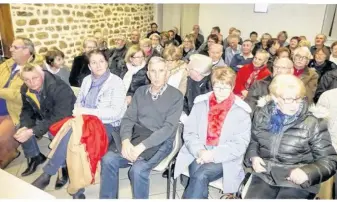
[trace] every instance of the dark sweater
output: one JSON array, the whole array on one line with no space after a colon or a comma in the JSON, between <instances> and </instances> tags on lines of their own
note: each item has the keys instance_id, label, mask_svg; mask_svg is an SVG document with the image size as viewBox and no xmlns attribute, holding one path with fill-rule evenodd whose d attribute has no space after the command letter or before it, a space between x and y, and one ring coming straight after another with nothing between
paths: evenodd
<instances>
[{"instance_id":1,"label":"dark sweater","mask_svg":"<svg viewBox=\"0 0 337 202\"><path fill-rule=\"evenodd\" d=\"M126 139L132 139L133 134L133 130L136 125L140 125L154 132L147 138L142 141L146 149L157 146L161 144L168 139L174 136L174 132L175 133L178 126L180 115L181 117L183 106L183 96L181 92L175 88L169 85L162 95L161 94L157 100L152 100L151 94L148 90L150 85L146 85L138 88L133 97L131 103L122 119L121 126L120 136L122 141Z\"/></svg>"}]
</instances>

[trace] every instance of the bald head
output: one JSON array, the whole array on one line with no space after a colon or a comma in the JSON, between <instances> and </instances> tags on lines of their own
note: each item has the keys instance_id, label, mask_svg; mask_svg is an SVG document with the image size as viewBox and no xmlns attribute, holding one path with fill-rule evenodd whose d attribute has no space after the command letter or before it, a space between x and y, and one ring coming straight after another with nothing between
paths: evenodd
<instances>
[{"instance_id":1,"label":"bald head","mask_svg":"<svg viewBox=\"0 0 337 202\"><path fill-rule=\"evenodd\" d=\"M209 57L211 58L213 62L215 62L219 61L223 53L223 46L219 44L212 44L214 45L210 46L208 53L209 53Z\"/></svg>"},{"instance_id":2,"label":"bald head","mask_svg":"<svg viewBox=\"0 0 337 202\"><path fill-rule=\"evenodd\" d=\"M279 58L278 60L277 58L273 65L273 77L277 76L275 75L286 74L293 74L294 70L294 65L292 61L288 58Z\"/></svg>"}]
</instances>

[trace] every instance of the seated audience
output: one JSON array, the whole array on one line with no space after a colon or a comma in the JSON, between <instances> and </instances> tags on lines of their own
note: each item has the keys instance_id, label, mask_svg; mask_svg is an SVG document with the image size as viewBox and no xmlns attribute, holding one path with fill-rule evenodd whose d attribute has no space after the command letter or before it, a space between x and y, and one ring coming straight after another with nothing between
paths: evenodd
<instances>
[{"instance_id":1,"label":"seated audience","mask_svg":"<svg viewBox=\"0 0 337 202\"><path fill-rule=\"evenodd\" d=\"M326 47L329 51L329 58L330 56L330 47L326 46L324 43L326 42L327 38L324 34L318 34L317 36L316 34L315 41L315 45L310 48L310 51L313 56L314 54L315 53L317 49L322 49L320 48Z\"/></svg>"},{"instance_id":2,"label":"seated audience","mask_svg":"<svg viewBox=\"0 0 337 202\"><path fill-rule=\"evenodd\" d=\"M313 199L318 192L320 183L324 182L335 174L337 162L336 152L331 143L331 139L324 121L317 118L308 109L310 104L305 100L306 89L302 81L293 75L277 75L269 86L270 94L255 112L252 127L252 137L246 154L245 161L246 165L253 168L252 178L245 197L247 199Z\"/></svg>"},{"instance_id":3,"label":"seated audience","mask_svg":"<svg viewBox=\"0 0 337 202\"><path fill-rule=\"evenodd\" d=\"M153 33L155 34L150 35L149 39L151 40L151 44L153 49L157 50L158 54L159 52L161 56L162 53L164 48L162 47L160 43L161 43L161 38L159 34Z\"/></svg>"},{"instance_id":4,"label":"seated audience","mask_svg":"<svg viewBox=\"0 0 337 202\"><path fill-rule=\"evenodd\" d=\"M45 58L45 65L47 70L51 73L60 77L66 84L70 85L69 80L70 72L67 67L64 66L64 53L58 49L56 48L52 49L54 50L50 50L46 53Z\"/></svg>"},{"instance_id":5,"label":"seated audience","mask_svg":"<svg viewBox=\"0 0 337 202\"><path fill-rule=\"evenodd\" d=\"M144 55L146 63L148 63L148 61L149 61L151 57L155 56L159 56L159 57L161 56L160 51L159 53L156 49L152 48L152 41L150 39L146 38L145 38L141 40L139 44L140 47L143 51L145 55Z\"/></svg>"},{"instance_id":6,"label":"seated audience","mask_svg":"<svg viewBox=\"0 0 337 202\"><path fill-rule=\"evenodd\" d=\"M40 149L37 143L37 139L41 139L43 135L49 131L49 127L55 123L67 117L72 115L72 112L76 98L71 88L59 77L52 74L48 71L44 70L38 65L26 64L21 70L21 76L24 82L21 88L22 102L23 103L22 110L20 117L20 122L19 129L15 135L15 139L22 144L24 154L28 161L28 166L20 176L27 176L35 172L38 166L44 163L46 158L40 151Z\"/></svg>"},{"instance_id":7,"label":"seated audience","mask_svg":"<svg viewBox=\"0 0 337 202\"><path fill-rule=\"evenodd\" d=\"M208 51L210 47L214 44L218 44L219 40L218 36L214 34L212 34L207 37L207 42L206 42L200 46L198 50L196 51L200 54L204 55L209 56L209 55Z\"/></svg>"},{"instance_id":8,"label":"seated audience","mask_svg":"<svg viewBox=\"0 0 337 202\"><path fill-rule=\"evenodd\" d=\"M223 41L224 50L225 49L229 46L228 43L229 45L228 41L228 37L232 35L234 30L236 30L236 28L234 27L230 27L228 31L228 35Z\"/></svg>"},{"instance_id":9,"label":"seated audience","mask_svg":"<svg viewBox=\"0 0 337 202\"><path fill-rule=\"evenodd\" d=\"M129 47L133 45L139 45L140 39L141 39L141 35L140 31L136 29L135 31L134 29L131 33L131 41L129 41L129 44L128 42L127 47Z\"/></svg>"},{"instance_id":10,"label":"seated audience","mask_svg":"<svg viewBox=\"0 0 337 202\"><path fill-rule=\"evenodd\" d=\"M122 143L122 152L109 151L102 159L102 163L100 187L100 199L116 199L118 194L119 174L119 169L130 166L129 177L131 182L133 199L145 199L149 197L149 177L151 170L161 162L171 152L175 135L178 125L179 118L182 112L183 104L183 95L175 88L167 84L168 70L164 60L158 57L152 57L148 65L148 75L151 81L150 85L140 87L133 96L133 99L122 120L121 125L120 135Z\"/></svg>"},{"instance_id":11,"label":"seated audience","mask_svg":"<svg viewBox=\"0 0 337 202\"><path fill-rule=\"evenodd\" d=\"M178 47L172 45L168 45L164 50L163 55L164 60L169 72L169 75L167 83L173 87L177 88L184 96L186 92L187 82L187 75L188 77L187 65L182 59L182 50Z\"/></svg>"},{"instance_id":12,"label":"seated audience","mask_svg":"<svg viewBox=\"0 0 337 202\"><path fill-rule=\"evenodd\" d=\"M241 45L237 44L239 43L239 37L235 35L232 35L228 37L229 46L225 49L224 58L225 64L228 66L230 66L231 61L235 54L240 54L241 52Z\"/></svg>"},{"instance_id":13,"label":"seated audience","mask_svg":"<svg viewBox=\"0 0 337 202\"><path fill-rule=\"evenodd\" d=\"M326 73L321 77L316 90L314 99L313 99L315 103L317 102L322 94L323 93L326 91L337 88L337 69L334 69Z\"/></svg>"},{"instance_id":14,"label":"seated audience","mask_svg":"<svg viewBox=\"0 0 337 202\"><path fill-rule=\"evenodd\" d=\"M272 81L272 79L281 74L293 74L294 70L293 66L293 62L288 58L277 58L274 62L273 67L273 71L272 75L269 76L262 80L258 81L251 85L251 87L249 88L247 97L243 100L248 103L252 110L254 112L260 98L269 94L269 86Z\"/></svg>"},{"instance_id":15,"label":"seated audience","mask_svg":"<svg viewBox=\"0 0 337 202\"><path fill-rule=\"evenodd\" d=\"M240 39L239 40L238 44L242 45L243 42L241 36L241 31L233 27L232 26L229 30L229 34L227 38L223 41L224 49L224 50L228 47L230 46L230 42L229 40L230 36L236 36Z\"/></svg>"},{"instance_id":16,"label":"seated audience","mask_svg":"<svg viewBox=\"0 0 337 202\"><path fill-rule=\"evenodd\" d=\"M178 35L178 28L177 27L173 27L173 29L172 29L174 32L174 39L180 44L178 45L182 44L182 40L180 35Z\"/></svg>"},{"instance_id":17,"label":"seated audience","mask_svg":"<svg viewBox=\"0 0 337 202\"><path fill-rule=\"evenodd\" d=\"M122 68L120 76L123 80L124 85L126 90L126 97L128 106L131 102L133 96L137 89L141 86L149 84L149 81L147 77L147 65L144 52L139 46L135 45L136 46L131 46L126 54L125 61L126 63L124 67Z\"/></svg>"},{"instance_id":18,"label":"seated audience","mask_svg":"<svg viewBox=\"0 0 337 202\"><path fill-rule=\"evenodd\" d=\"M306 99L308 100L309 104L313 104L313 99L316 91L319 77L315 69L311 68L308 67L308 65L309 61L312 56L308 48L306 47L298 47L294 52L293 60L294 64L294 75L301 79L306 89Z\"/></svg>"},{"instance_id":19,"label":"seated audience","mask_svg":"<svg viewBox=\"0 0 337 202\"><path fill-rule=\"evenodd\" d=\"M253 43L249 40L245 40L242 44L241 49L241 53L235 54L232 59L230 65L231 68L236 72L238 72L241 67L252 62L253 58L252 49Z\"/></svg>"},{"instance_id":20,"label":"seated audience","mask_svg":"<svg viewBox=\"0 0 337 202\"><path fill-rule=\"evenodd\" d=\"M300 41L305 40L307 40L306 36L303 36L303 35L299 37L300 39Z\"/></svg>"},{"instance_id":21,"label":"seated audience","mask_svg":"<svg viewBox=\"0 0 337 202\"><path fill-rule=\"evenodd\" d=\"M125 64L124 60L126 53L128 49L126 45L126 39L124 36L120 35L115 38L115 46L111 51L110 55L108 58L108 66L110 70L110 72L114 74L119 76L122 68Z\"/></svg>"},{"instance_id":22,"label":"seated audience","mask_svg":"<svg viewBox=\"0 0 337 202\"><path fill-rule=\"evenodd\" d=\"M69 78L69 82L71 86L78 87L80 87L84 78L85 77L90 74L90 69L89 71L88 64L89 62L87 56L88 52L92 50L97 49L98 43L97 45L97 40L94 38L88 38L84 40L83 45L84 52L80 55L75 57L73 61L73 62Z\"/></svg>"},{"instance_id":23,"label":"seated audience","mask_svg":"<svg viewBox=\"0 0 337 202\"><path fill-rule=\"evenodd\" d=\"M329 60L337 65L337 41L331 44L331 54Z\"/></svg>"},{"instance_id":24,"label":"seated audience","mask_svg":"<svg viewBox=\"0 0 337 202\"><path fill-rule=\"evenodd\" d=\"M197 53L197 52L195 48L195 38L190 34L191 35L186 35L181 46L183 53L182 58L187 64L190 60L190 56Z\"/></svg>"},{"instance_id":25,"label":"seated audience","mask_svg":"<svg viewBox=\"0 0 337 202\"><path fill-rule=\"evenodd\" d=\"M153 22L153 23L150 24L151 30L152 31L148 33L146 38L150 38L151 35L154 34L160 35L160 32L158 30L158 25L157 24Z\"/></svg>"},{"instance_id":26,"label":"seated audience","mask_svg":"<svg viewBox=\"0 0 337 202\"><path fill-rule=\"evenodd\" d=\"M212 74L212 84L214 91L197 97L191 112L184 126L184 135L183 133L184 144L177 157L174 175L177 177L188 167L190 179L182 197L185 199L208 199L208 184L213 181L223 178L223 193L236 193L245 175L242 164L244 156L250 140L251 130L251 120L249 114L251 111L250 107L232 92L235 82L235 73L230 67L222 67L214 70Z\"/></svg>"},{"instance_id":27,"label":"seated audience","mask_svg":"<svg viewBox=\"0 0 337 202\"><path fill-rule=\"evenodd\" d=\"M256 43L252 52L253 55L255 55L257 51L257 50L262 49L267 51L268 53L269 51L270 46L271 48L271 44L269 42L272 38L272 36L268 33L264 33L261 37L260 42Z\"/></svg>"},{"instance_id":28,"label":"seated audience","mask_svg":"<svg viewBox=\"0 0 337 202\"><path fill-rule=\"evenodd\" d=\"M208 49L209 56L212 60L212 68L221 67L227 66L224 61L222 57L223 53L223 46L219 44L214 44Z\"/></svg>"},{"instance_id":29,"label":"seated audience","mask_svg":"<svg viewBox=\"0 0 337 202\"><path fill-rule=\"evenodd\" d=\"M286 40L288 39L288 35L286 31L282 31L278 34L277 39L277 40L280 45L280 47L285 47L289 45L289 44Z\"/></svg>"},{"instance_id":30,"label":"seated audience","mask_svg":"<svg viewBox=\"0 0 337 202\"><path fill-rule=\"evenodd\" d=\"M285 58L290 58L290 52L288 48L284 47L279 47L281 48L278 48L275 55L269 58L268 63L267 61L267 66L270 71L272 72L273 70L273 65L274 61L278 60L276 59Z\"/></svg>"},{"instance_id":31,"label":"seated audience","mask_svg":"<svg viewBox=\"0 0 337 202\"><path fill-rule=\"evenodd\" d=\"M171 45L169 44L173 44L175 46L179 46L180 44L175 38L175 32L173 30L169 30L168 32L169 36L169 41L168 41L166 46Z\"/></svg>"},{"instance_id":32,"label":"seated audience","mask_svg":"<svg viewBox=\"0 0 337 202\"><path fill-rule=\"evenodd\" d=\"M212 28L211 33L212 34L213 34L217 35L219 40L218 43L222 45L223 43L223 35L219 32L221 32L220 28L217 26L216 26Z\"/></svg>"},{"instance_id":33,"label":"seated audience","mask_svg":"<svg viewBox=\"0 0 337 202\"><path fill-rule=\"evenodd\" d=\"M168 32L164 31L162 33L161 31L160 37L161 35L161 39L160 43L163 48L165 48L170 41L169 38L170 36Z\"/></svg>"},{"instance_id":34,"label":"seated audience","mask_svg":"<svg viewBox=\"0 0 337 202\"><path fill-rule=\"evenodd\" d=\"M286 46L290 51L290 55L292 58L294 50L298 47L299 47L300 38L296 36L294 38L293 36L290 40L290 42L288 46Z\"/></svg>"},{"instance_id":35,"label":"seated audience","mask_svg":"<svg viewBox=\"0 0 337 202\"><path fill-rule=\"evenodd\" d=\"M200 29L199 25L194 25L193 27L193 31L195 34L196 43L195 44L195 49L198 50L198 49L200 46L200 45L204 43L204 36L200 33Z\"/></svg>"},{"instance_id":36,"label":"seated audience","mask_svg":"<svg viewBox=\"0 0 337 202\"><path fill-rule=\"evenodd\" d=\"M20 87L22 86L23 82L19 72L23 68L25 64L30 63L43 64L43 57L35 53L35 48L33 43L29 38L16 37L10 47L11 58L4 61L0 66L0 168L3 169L11 162L21 154L17 149L20 144L13 137L16 131L16 127L19 122L19 116L21 112L22 102L20 91Z\"/></svg>"},{"instance_id":37,"label":"seated audience","mask_svg":"<svg viewBox=\"0 0 337 202\"><path fill-rule=\"evenodd\" d=\"M252 42L253 46L254 47L256 43L260 42L258 40L258 33L254 31L250 33L250 41Z\"/></svg>"},{"instance_id":38,"label":"seated audience","mask_svg":"<svg viewBox=\"0 0 337 202\"><path fill-rule=\"evenodd\" d=\"M316 49L316 50L313 56L314 58L309 62L308 67L313 68L315 69L318 74L319 77L318 82L319 82L321 77L328 72L334 69L337 69L337 68L336 64L330 61L329 60L329 50L326 48L324 47L320 49Z\"/></svg>"},{"instance_id":39,"label":"seated audience","mask_svg":"<svg viewBox=\"0 0 337 202\"><path fill-rule=\"evenodd\" d=\"M301 40L298 45L298 47L308 47L306 48L310 49L311 45L310 41L306 40Z\"/></svg>"},{"instance_id":40,"label":"seated audience","mask_svg":"<svg viewBox=\"0 0 337 202\"><path fill-rule=\"evenodd\" d=\"M118 134L121 119L126 111L125 90L122 80L109 72L107 59L102 51L94 50L88 53L89 63L91 74L84 79L75 104L68 104L70 108L74 107L73 115L75 116L90 115L97 117L104 125L104 126L108 141L120 142L120 138ZM51 159L47 163L43 169L43 173L31 184L43 190L49 185L51 176L55 175L58 169L62 166L66 164L67 151L67 147L72 135L72 132L67 132L58 145ZM83 188L72 194L74 199L85 199L84 190L84 186ZM71 162L67 162L67 165L75 166L77 165L71 165Z\"/></svg>"},{"instance_id":41,"label":"seated audience","mask_svg":"<svg viewBox=\"0 0 337 202\"><path fill-rule=\"evenodd\" d=\"M245 65L239 70L237 74L235 86L233 92L244 99L247 96L249 87L255 83L256 81L264 79L270 75L271 75L271 73L268 69L266 65L267 62L269 57L269 53L266 51L262 49L261 49L256 52L256 54L253 59L252 63Z\"/></svg>"}]
</instances>

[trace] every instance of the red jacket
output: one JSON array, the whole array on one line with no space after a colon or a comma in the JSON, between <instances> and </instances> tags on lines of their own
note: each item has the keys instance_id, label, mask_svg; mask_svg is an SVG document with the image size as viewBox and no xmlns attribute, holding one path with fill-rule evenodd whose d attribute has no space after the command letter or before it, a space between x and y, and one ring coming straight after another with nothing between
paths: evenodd
<instances>
[{"instance_id":1,"label":"red jacket","mask_svg":"<svg viewBox=\"0 0 337 202\"><path fill-rule=\"evenodd\" d=\"M82 115L83 120L83 124L81 142L83 144L85 144L86 151L88 154L90 162L92 175L95 176L96 171L98 163L101 159L106 153L108 149L108 139L107 132L104 125L98 117L90 115ZM50 126L49 131L54 137L61 128L62 128L63 124L73 117L67 117L54 124Z\"/></svg>"},{"instance_id":2,"label":"red jacket","mask_svg":"<svg viewBox=\"0 0 337 202\"><path fill-rule=\"evenodd\" d=\"M254 68L253 63L252 63L244 65L242 68L241 67L237 74L235 86L233 91L235 95L242 96L241 91L246 90L245 85L252 72L254 71ZM254 82L259 81L257 80L262 80L270 75L271 75L271 73L267 67L266 64L259 73L256 80Z\"/></svg>"}]
</instances>

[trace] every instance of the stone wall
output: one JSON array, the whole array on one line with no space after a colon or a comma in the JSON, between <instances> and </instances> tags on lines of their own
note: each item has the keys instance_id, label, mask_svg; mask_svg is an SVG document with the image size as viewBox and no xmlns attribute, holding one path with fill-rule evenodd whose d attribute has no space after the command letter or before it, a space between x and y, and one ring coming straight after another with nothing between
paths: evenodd
<instances>
[{"instance_id":1,"label":"stone wall","mask_svg":"<svg viewBox=\"0 0 337 202\"><path fill-rule=\"evenodd\" d=\"M51 47L56 46L66 54L66 65L70 68L73 58L81 52L83 39L93 35L93 31L101 30L110 47L114 44L114 37L121 34L129 38L131 30L136 28L140 30L143 37L150 28L149 24L153 22L154 14L154 8L153 4L11 4L11 8L13 27L15 36L29 37L34 43L38 54L43 54Z\"/></svg>"}]
</instances>

